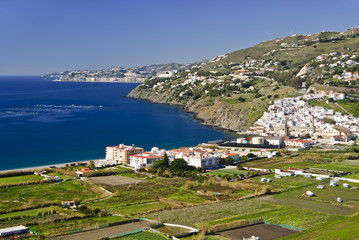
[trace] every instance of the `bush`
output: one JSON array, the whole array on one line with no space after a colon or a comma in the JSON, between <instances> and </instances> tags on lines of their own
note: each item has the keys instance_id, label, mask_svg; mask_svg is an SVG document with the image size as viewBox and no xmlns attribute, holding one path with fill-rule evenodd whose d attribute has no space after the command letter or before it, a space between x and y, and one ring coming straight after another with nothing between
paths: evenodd
<instances>
[{"instance_id":1,"label":"bush","mask_svg":"<svg viewBox=\"0 0 359 240\"><path fill-rule=\"evenodd\" d=\"M239 97L238 100L238 101L242 102L245 102L246 101L243 97Z\"/></svg>"}]
</instances>

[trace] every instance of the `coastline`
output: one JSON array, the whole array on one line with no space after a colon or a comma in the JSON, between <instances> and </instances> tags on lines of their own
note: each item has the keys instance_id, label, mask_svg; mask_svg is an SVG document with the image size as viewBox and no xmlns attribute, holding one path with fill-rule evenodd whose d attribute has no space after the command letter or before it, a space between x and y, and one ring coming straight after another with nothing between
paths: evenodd
<instances>
[{"instance_id":1,"label":"coastline","mask_svg":"<svg viewBox=\"0 0 359 240\"><path fill-rule=\"evenodd\" d=\"M181 109L182 112L189 113L191 114L191 118L197 121L200 125L212 128L213 129L225 132L226 131L232 133L233 133L239 136L241 133L241 132L233 130L233 129L221 127L222 126L213 125L206 123L205 120L198 117L198 113L188 110L188 108L183 104L176 104L160 102L156 102L152 100L144 98L133 97L128 95L124 96L123 97L131 99L138 100L150 103L156 104L165 105Z\"/></svg>"},{"instance_id":2,"label":"coastline","mask_svg":"<svg viewBox=\"0 0 359 240\"><path fill-rule=\"evenodd\" d=\"M67 81L59 80L54 79L56 80L52 80L50 81L57 82L74 82L89 83L145 83L143 82L128 82L112 81L93 81L95 82L87 81L69 81L71 80Z\"/></svg>"},{"instance_id":3,"label":"coastline","mask_svg":"<svg viewBox=\"0 0 359 240\"><path fill-rule=\"evenodd\" d=\"M17 171L24 171L39 170L47 168L50 168L50 166L54 166L57 168L61 168L66 166L66 164L84 163L88 164L90 161L94 161L96 164L96 162L104 160L105 159L91 159L93 160L88 160L72 162L68 162L55 164L50 164L46 165L36 166L21 168L12 169L4 170L0 170L0 173L10 172Z\"/></svg>"}]
</instances>

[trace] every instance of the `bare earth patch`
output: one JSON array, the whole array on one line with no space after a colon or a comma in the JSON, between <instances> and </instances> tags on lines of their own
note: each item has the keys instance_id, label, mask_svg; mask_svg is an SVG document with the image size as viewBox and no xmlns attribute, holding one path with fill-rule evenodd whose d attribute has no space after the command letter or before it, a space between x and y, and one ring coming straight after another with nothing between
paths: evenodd
<instances>
[{"instance_id":1,"label":"bare earth patch","mask_svg":"<svg viewBox=\"0 0 359 240\"><path fill-rule=\"evenodd\" d=\"M117 186L130 184L134 184L138 183L143 182L143 181L136 179L126 177L115 175L113 176L107 176L91 177L90 180L96 184L100 185L113 186Z\"/></svg>"},{"instance_id":2,"label":"bare earth patch","mask_svg":"<svg viewBox=\"0 0 359 240\"><path fill-rule=\"evenodd\" d=\"M220 235L222 235L230 239L231 240L242 240L243 238L247 238L253 236L260 237L261 240L273 240L281 238L297 233L297 231L269 224L268 224L262 223L264 224L258 224L241 228L220 232Z\"/></svg>"}]
</instances>

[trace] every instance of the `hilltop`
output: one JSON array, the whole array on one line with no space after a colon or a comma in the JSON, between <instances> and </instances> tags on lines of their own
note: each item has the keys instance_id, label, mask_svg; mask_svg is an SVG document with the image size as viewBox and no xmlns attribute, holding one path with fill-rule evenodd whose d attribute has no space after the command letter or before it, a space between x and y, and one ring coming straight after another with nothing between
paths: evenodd
<instances>
[{"instance_id":1,"label":"hilltop","mask_svg":"<svg viewBox=\"0 0 359 240\"><path fill-rule=\"evenodd\" d=\"M192 112L206 124L236 131L247 130L257 119L261 117L273 100L288 97L298 96L308 92L320 92L328 95L332 93L347 93L348 111L358 111L351 107L358 99L359 80L359 27L343 32L324 32L308 35L294 35L262 42L252 47L236 51L194 64L186 69L180 69L169 76L149 78L130 93L129 97L151 101L157 103L180 105L185 109Z\"/></svg>"}]
</instances>

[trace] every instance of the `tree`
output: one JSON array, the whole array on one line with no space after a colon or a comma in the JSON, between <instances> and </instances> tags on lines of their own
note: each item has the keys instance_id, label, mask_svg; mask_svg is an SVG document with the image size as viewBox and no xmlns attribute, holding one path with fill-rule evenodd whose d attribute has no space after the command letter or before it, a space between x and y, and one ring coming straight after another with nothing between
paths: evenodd
<instances>
[{"instance_id":1,"label":"tree","mask_svg":"<svg viewBox=\"0 0 359 240\"><path fill-rule=\"evenodd\" d=\"M180 158L181 159L175 159L170 165L170 169L173 171L182 171L186 169L187 169L188 165L186 161L184 159Z\"/></svg>"},{"instance_id":2,"label":"tree","mask_svg":"<svg viewBox=\"0 0 359 240\"><path fill-rule=\"evenodd\" d=\"M166 168L165 165L163 158L162 160L158 160L153 163L152 168L157 169L164 169Z\"/></svg>"},{"instance_id":3,"label":"tree","mask_svg":"<svg viewBox=\"0 0 359 240\"><path fill-rule=\"evenodd\" d=\"M95 168L95 164L94 161L90 161L88 164L88 168L92 170L96 169Z\"/></svg>"},{"instance_id":4,"label":"tree","mask_svg":"<svg viewBox=\"0 0 359 240\"><path fill-rule=\"evenodd\" d=\"M170 166L169 161L169 159L167 153L164 153L163 163L165 168L168 168Z\"/></svg>"},{"instance_id":5,"label":"tree","mask_svg":"<svg viewBox=\"0 0 359 240\"><path fill-rule=\"evenodd\" d=\"M229 166L227 165L233 165L235 161L234 160L232 157L226 157L225 161L225 165Z\"/></svg>"},{"instance_id":6,"label":"tree","mask_svg":"<svg viewBox=\"0 0 359 240\"><path fill-rule=\"evenodd\" d=\"M243 166L241 164L237 164L236 169L239 170L244 170Z\"/></svg>"}]
</instances>

